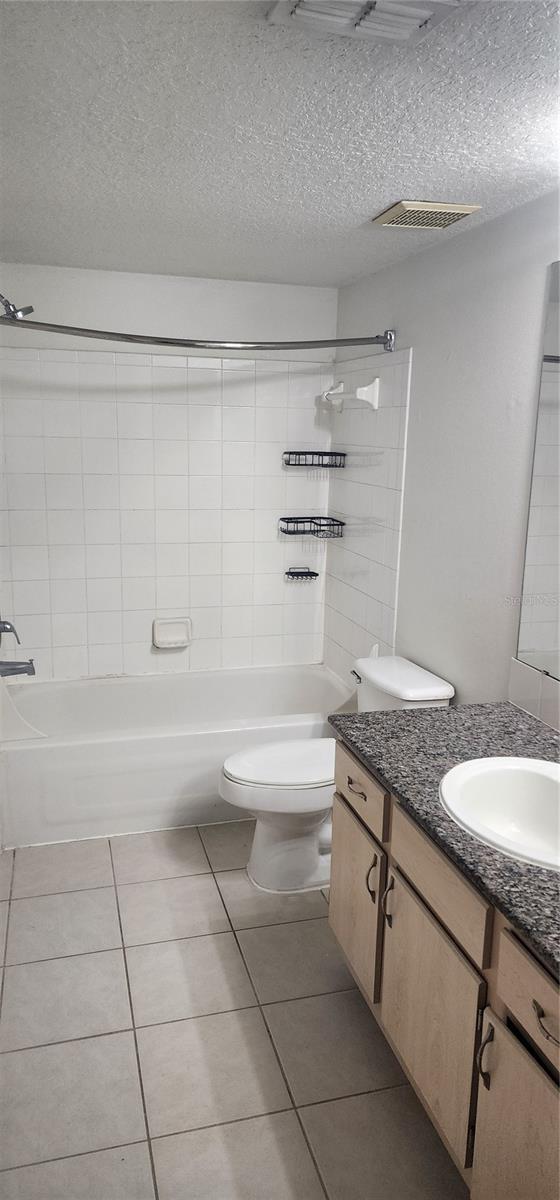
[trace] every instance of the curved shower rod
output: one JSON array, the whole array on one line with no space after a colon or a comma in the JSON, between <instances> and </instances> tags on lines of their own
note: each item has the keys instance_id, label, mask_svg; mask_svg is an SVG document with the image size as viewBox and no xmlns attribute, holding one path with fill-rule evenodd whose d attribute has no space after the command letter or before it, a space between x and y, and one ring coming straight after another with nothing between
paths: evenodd
<instances>
[{"instance_id":1,"label":"curved shower rod","mask_svg":"<svg viewBox=\"0 0 560 1200\"><path fill-rule=\"evenodd\" d=\"M395 330L385 330L383 334L368 337L340 338L321 340L252 342L170 338L100 330L27 320L28 315L34 311L32 306L19 308L0 294L0 302L6 311L0 318L0 325L8 325L63 335L144 345L165 346L190 349L259 351L272 350L301 350L368 345L380 345L389 353L395 349Z\"/></svg>"}]
</instances>

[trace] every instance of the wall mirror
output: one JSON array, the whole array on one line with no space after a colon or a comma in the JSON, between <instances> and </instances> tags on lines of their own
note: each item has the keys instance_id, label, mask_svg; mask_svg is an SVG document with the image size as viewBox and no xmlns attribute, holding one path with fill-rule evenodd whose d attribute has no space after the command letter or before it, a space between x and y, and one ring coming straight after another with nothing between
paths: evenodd
<instances>
[{"instance_id":1,"label":"wall mirror","mask_svg":"<svg viewBox=\"0 0 560 1200\"><path fill-rule=\"evenodd\" d=\"M533 467L518 641L517 659L556 678L560 678L559 620L560 614L558 590L559 562L559 460L560 366L559 290L560 266L558 262L552 265L550 272L550 286L544 342Z\"/></svg>"}]
</instances>

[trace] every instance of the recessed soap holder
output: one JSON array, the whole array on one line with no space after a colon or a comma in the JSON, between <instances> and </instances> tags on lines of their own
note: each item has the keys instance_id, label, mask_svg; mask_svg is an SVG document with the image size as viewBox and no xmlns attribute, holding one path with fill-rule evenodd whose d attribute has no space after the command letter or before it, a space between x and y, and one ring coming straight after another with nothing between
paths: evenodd
<instances>
[{"instance_id":1,"label":"recessed soap holder","mask_svg":"<svg viewBox=\"0 0 560 1200\"><path fill-rule=\"evenodd\" d=\"M192 641L192 623L190 618L175 617L177 618L157 618L152 621L152 643L155 648L162 649L175 649L188 647Z\"/></svg>"}]
</instances>

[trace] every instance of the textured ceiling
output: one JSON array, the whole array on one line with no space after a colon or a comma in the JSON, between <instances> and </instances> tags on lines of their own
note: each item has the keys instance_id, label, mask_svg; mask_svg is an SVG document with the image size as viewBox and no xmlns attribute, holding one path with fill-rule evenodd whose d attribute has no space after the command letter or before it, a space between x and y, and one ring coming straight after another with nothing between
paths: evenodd
<instances>
[{"instance_id":1,"label":"textured ceiling","mask_svg":"<svg viewBox=\"0 0 560 1200\"><path fill-rule=\"evenodd\" d=\"M555 73L558 50L558 4L544 0L488 0L464 4L415 48L371 47L331 37L318 37L268 24L261 0L214 2L16 2L0 2L3 133L2 252L4 260L195 276L324 284L345 283L440 240L455 237L555 186ZM447 232L392 230L371 226L370 217L400 197L479 203L483 211Z\"/></svg>"}]
</instances>

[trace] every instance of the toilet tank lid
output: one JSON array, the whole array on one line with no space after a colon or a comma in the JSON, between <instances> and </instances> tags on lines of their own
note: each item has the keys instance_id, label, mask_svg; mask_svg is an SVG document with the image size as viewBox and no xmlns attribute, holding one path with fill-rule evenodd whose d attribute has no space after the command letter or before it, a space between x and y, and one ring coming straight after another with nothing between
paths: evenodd
<instances>
[{"instance_id":1,"label":"toilet tank lid","mask_svg":"<svg viewBox=\"0 0 560 1200\"><path fill-rule=\"evenodd\" d=\"M370 683L390 696L410 702L449 699L454 696L454 689L451 684L407 659L397 656L381 656L377 658L364 658L356 660L355 669L364 681Z\"/></svg>"}]
</instances>

